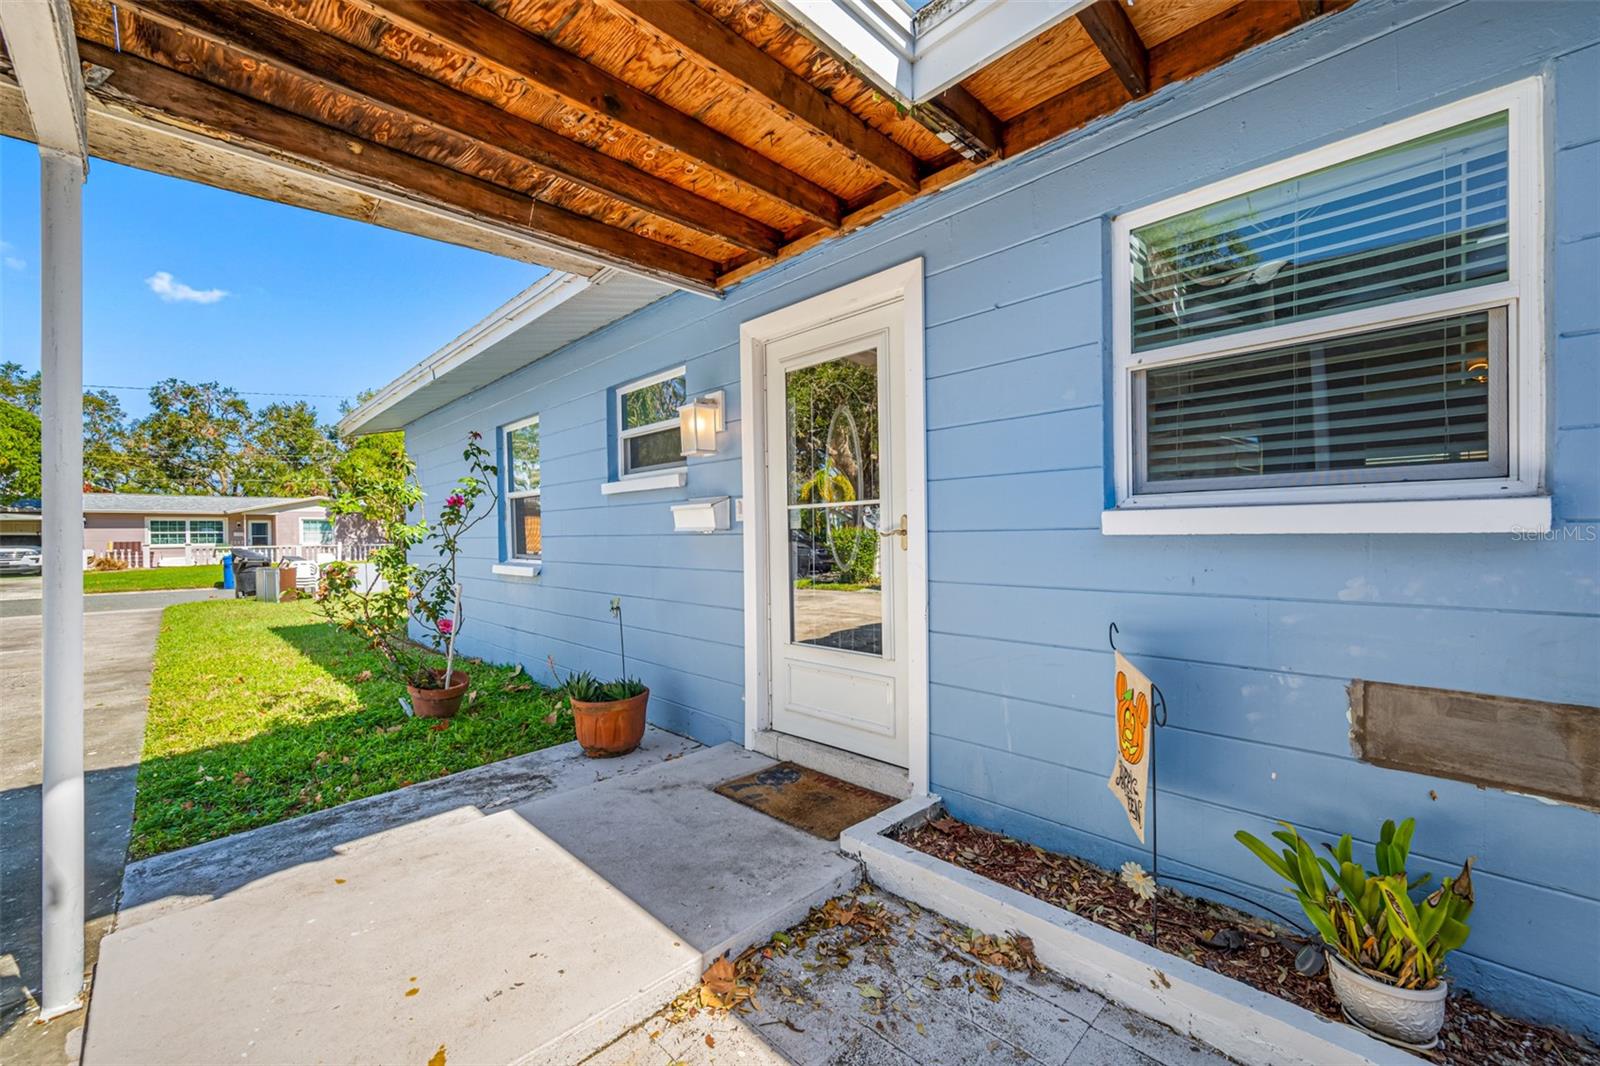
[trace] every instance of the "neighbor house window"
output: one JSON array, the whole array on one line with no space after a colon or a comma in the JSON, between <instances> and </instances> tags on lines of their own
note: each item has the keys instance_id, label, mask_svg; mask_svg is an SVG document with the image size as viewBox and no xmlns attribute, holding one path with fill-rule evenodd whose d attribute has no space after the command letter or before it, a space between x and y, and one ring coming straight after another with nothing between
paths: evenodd
<instances>
[{"instance_id":1,"label":"neighbor house window","mask_svg":"<svg viewBox=\"0 0 1600 1066\"><path fill-rule=\"evenodd\" d=\"M1116 219L1117 502L1124 507L1490 495L1537 488L1538 445L1527 436L1536 422L1539 390L1537 84L1524 82Z\"/></svg>"},{"instance_id":2,"label":"neighbor house window","mask_svg":"<svg viewBox=\"0 0 1600 1066\"><path fill-rule=\"evenodd\" d=\"M507 543L510 557L521 559L538 559L542 552L542 528L539 419L534 417L504 428L505 483L504 496L508 526Z\"/></svg>"},{"instance_id":3,"label":"neighbor house window","mask_svg":"<svg viewBox=\"0 0 1600 1066\"><path fill-rule=\"evenodd\" d=\"M683 461L678 411L686 399L685 369L679 368L622 387L617 390L618 473L622 476L681 465Z\"/></svg>"},{"instance_id":4,"label":"neighbor house window","mask_svg":"<svg viewBox=\"0 0 1600 1066\"><path fill-rule=\"evenodd\" d=\"M303 518L300 521L302 545L331 545L335 543L333 523L329 519Z\"/></svg>"},{"instance_id":5,"label":"neighbor house window","mask_svg":"<svg viewBox=\"0 0 1600 1066\"><path fill-rule=\"evenodd\" d=\"M202 519L189 520L148 518L148 543L152 546L175 546L187 544L202 544L219 545L224 543L224 524L222 520Z\"/></svg>"}]
</instances>

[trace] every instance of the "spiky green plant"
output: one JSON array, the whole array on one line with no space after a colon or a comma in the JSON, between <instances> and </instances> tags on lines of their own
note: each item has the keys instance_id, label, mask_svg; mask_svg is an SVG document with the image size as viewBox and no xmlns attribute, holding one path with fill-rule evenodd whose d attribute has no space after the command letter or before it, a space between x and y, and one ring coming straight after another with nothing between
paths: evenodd
<instances>
[{"instance_id":1,"label":"spiky green plant","mask_svg":"<svg viewBox=\"0 0 1600 1066\"><path fill-rule=\"evenodd\" d=\"M1383 824L1376 847L1377 872L1369 871L1353 860L1353 838L1345 833L1336 845L1323 844L1332 858L1322 858L1287 821L1271 835L1286 847L1279 853L1246 831L1239 830L1234 836L1285 881L1325 943L1352 965L1382 981L1405 989L1427 989L1437 985L1445 955L1463 945L1471 931L1466 923L1474 902L1470 872L1473 859L1468 858L1457 876L1443 879L1437 889L1418 902L1410 894L1431 879L1428 873L1408 882L1406 868L1415 820L1408 818L1397 826L1391 819Z\"/></svg>"}]
</instances>

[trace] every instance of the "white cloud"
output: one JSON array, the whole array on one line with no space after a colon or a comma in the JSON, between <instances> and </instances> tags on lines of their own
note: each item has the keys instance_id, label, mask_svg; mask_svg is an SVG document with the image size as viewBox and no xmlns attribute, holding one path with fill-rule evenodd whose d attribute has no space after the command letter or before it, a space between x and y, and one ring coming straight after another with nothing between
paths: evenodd
<instances>
[{"instance_id":1,"label":"white cloud","mask_svg":"<svg viewBox=\"0 0 1600 1066\"><path fill-rule=\"evenodd\" d=\"M16 249L10 242L0 240L0 261L7 269L21 271L26 267L26 260L15 254Z\"/></svg>"},{"instance_id":2,"label":"white cloud","mask_svg":"<svg viewBox=\"0 0 1600 1066\"><path fill-rule=\"evenodd\" d=\"M203 304L209 304L218 302L229 294L226 290L216 288L200 290L175 279L171 273L166 271L159 271L144 280L149 289L165 302L187 302Z\"/></svg>"}]
</instances>

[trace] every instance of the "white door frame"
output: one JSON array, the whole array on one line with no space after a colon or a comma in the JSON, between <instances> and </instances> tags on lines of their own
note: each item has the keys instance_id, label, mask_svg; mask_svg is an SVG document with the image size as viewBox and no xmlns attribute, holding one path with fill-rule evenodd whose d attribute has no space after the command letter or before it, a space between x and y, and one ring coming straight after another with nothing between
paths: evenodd
<instances>
[{"instance_id":1,"label":"white door frame","mask_svg":"<svg viewBox=\"0 0 1600 1066\"><path fill-rule=\"evenodd\" d=\"M904 345L903 394L898 398L904 409L905 505L909 530L906 564L906 649L908 717L908 772L911 796L926 795L929 783L928 573L923 261L920 257L865 278L743 323L740 329L740 433L742 458L745 675L745 747L755 748L757 734L771 728L770 673L770 580L768 554L768 465L765 460L766 420L766 349L770 342L869 310L897 308L902 318Z\"/></svg>"}]
</instances>

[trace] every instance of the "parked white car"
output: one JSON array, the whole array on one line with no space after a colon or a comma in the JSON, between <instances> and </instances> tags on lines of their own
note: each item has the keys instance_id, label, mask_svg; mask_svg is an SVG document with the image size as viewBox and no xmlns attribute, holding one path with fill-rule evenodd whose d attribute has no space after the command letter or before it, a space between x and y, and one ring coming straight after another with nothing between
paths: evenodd
<instances>
[{"instance_id":1,"label":"parked white car","mask_svg":"<svg viewBox=\"0 0 1600 1066\"><path fill-rule=\"evenodd\" d=\"M42 557L40 548L29 546L0 547L0 575L40 575L42 571Z\"/></svg>"}]
</instances>

